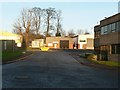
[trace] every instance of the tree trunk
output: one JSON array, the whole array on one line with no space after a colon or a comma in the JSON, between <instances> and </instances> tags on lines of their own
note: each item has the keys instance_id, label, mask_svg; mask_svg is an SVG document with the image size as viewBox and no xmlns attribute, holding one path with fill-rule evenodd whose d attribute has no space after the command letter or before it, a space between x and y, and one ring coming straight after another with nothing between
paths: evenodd
<instances>
[{"instance_id":1,"label":"tree trunk","mask_svg":"<svg viewBox=\"0 0 120 90\"><path fill-rule=\"evenodd\" d=\"M29 47L29 39L28 41L29 37L29 36L27 32L26 33L26 48Z\"/></svg>"},{"instance_id":2,"label":"tree trunk","mask_svg":"<svg viewBox=\"0 0 120 90\"><path fill-rule=\"evenodd\" d=\"M50 24L49 21L49 17L48 15L47 22L47 28L46 37L49 36L49 28Z\"/></svg>"},{"instance_id":3,"label":"tree trunk","mask_svg":"<svg viewBox=\"0 0 120 90\"><path fill-rule=\"evenodd\" d=\"M30 25L29 23L26 29L26 48L29 47L29 33L30 29Z\"/></svg>"}]
</instances>

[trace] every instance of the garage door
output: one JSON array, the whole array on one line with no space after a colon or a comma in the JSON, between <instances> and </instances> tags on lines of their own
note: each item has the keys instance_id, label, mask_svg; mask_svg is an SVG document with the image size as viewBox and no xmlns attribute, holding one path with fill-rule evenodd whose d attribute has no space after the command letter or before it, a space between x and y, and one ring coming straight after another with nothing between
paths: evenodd
<instances>
[{"instance_id":1,"label":"garage door","mask_svg":"<svg viewBox=\"0 0 120 90\"><path fill-rule=\"evenodd\" d=\"M60 48L69 48L69 40L60 40Z\"/></svg>"}]
</instances>

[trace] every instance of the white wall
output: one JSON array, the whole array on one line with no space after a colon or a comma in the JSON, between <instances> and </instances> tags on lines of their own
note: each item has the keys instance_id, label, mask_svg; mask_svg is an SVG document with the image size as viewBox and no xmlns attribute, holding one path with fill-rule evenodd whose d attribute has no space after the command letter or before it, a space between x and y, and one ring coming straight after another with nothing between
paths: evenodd
<instances>
[{"instance_id":1,"label":"white wall","mask_svg":"<svg viewBox=\"0 0 120 90\"><path fill-rule=\"evenodd\" d=\"M94 40L94 35L78 35L78 44L86 44L87 43L87 38L93 38ZM80 42L80 40L85 40L86 42Z\"/></svg>"},{"instance_id":2,"label":"white wall","mask_svg":"<svg viewBox=\"0 0 120 90\"><path fill-rule=\"evenodd\" d=\"M83 44L87 44L87 38L89 38L94 39L94 35L87 34L85 35L78 35L78 43L79 45L78 49L83 49L82 45L83 47ZM85 42L80 42L80 40L85 40Z\"/></svg>"}]
</instances>

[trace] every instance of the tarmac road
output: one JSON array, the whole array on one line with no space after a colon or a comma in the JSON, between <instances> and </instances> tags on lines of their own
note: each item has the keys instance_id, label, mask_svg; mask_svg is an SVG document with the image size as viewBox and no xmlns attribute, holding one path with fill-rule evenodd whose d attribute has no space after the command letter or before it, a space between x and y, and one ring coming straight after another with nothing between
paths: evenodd
<instances>
[{"instance_id":1,"label":"tarmac road","mask_svg":"<svg viewBox=\"0 0 120 90\"><path fill-rule=\"evenodd\" d=\"M87 66L81 64L71 56L68 54L68 50L67 52L63 50L50 50L52 51L44 52L38 51L34 51L34 55L32 56L31 56L25 60L23 60L9 64L6 64L2 66L2 84L3 88L117 88L118 86L118 72L114 72L116 71L102 69L94 68Z\"/></svg>"}]
</instances>

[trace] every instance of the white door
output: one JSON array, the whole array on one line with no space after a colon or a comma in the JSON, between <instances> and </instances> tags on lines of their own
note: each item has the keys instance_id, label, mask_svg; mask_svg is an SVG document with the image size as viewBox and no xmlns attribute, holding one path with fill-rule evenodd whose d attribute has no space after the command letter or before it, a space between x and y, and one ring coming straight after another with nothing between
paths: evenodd
<instances>
[{"instance_id":1,"label":"white door","mask_svg":"<svg viewBox=\"0 0 120 90\"><path fill-rule=\"evenodd\" d=\"M82 48L83 46L81 43L80 45L80 49L84 49Z\"/></svg>"},{"instance_id":2,"label":"white door","mask_svg":"<svg viewBox=\"0 0 120 90\"><path fill-rule=\"evenodd\" d=\"M54 44L54 48L57 48L57 44Z\"/></svg>"}]
</instances>

